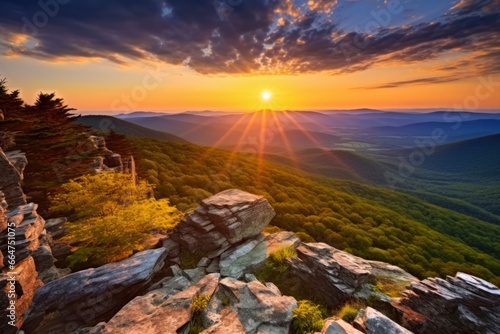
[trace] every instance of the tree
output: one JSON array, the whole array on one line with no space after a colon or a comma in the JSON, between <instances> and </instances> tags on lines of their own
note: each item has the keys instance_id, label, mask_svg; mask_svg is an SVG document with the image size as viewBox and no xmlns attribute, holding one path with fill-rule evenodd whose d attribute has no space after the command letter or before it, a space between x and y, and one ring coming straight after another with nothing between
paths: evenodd
<instances>
[{"instance_id":1,"label":"tree","mask_svg":"<svg viewBox=\"0 0 500 334\"><path fill-rule=\"evenodd\" d=\"M143 242L148 235L148 231L154 228L166 230L172 229L181 217L181 213L165 199L157 200L148 197L151 192L151 186L143 180L134 186L130 174L109 172L101 174L85 176L72 180L61 187L61 192L54 197L51 211L60 214L70 214L69 233L68 239L79 241L79 246L69 258L69 265L73 267L96 266L126 258L135 250L142 250Z\"/></svg>"},{"instance_id":2,"label":"tree","mask_svg":"<svg viewBox=\"0 0 500 334\"><path fill-rule=\"evenodd\" d=\"M23 131L23 125L22 127L23 120L20 114L24 104L23 100L19 96L19 90L9 92L6 86L6 79L0 79L0 121L2 124L0 134L0 148L7 149L15 144L15 135L17 131Z\"/></svg>"},{"instance_id":3,"label":"tree","mask_svg":"<svg viewBox=\"0 0 500 334\"><path fill-rule=\"evenodd\" d=\"M75 122L78 117L71 113L74 109L69 108L62 99L56 98L54 94L46 94L40 93L34 105L24 107L23 116L27 123L24 130L16 136L17 147L26 153L29 163L25 171L25 192L45 210L48 206L47 199L53 190L68 180L88 173L92 162L99 153L89 138L90 129Z\"/></svg>"},{"instance_id":4,"label":"tree","mask_svg":"<svg viewBox=\"0 0 500 334\"><path fill-rule=\"evenodd\" d=\"M111 151L120 153L123 156L137 155L137 150L134 148L132 146L125 135L120 134L111 129L106 135L105 139L106 141L106 147Z\"/></svg>"}]
</instances>

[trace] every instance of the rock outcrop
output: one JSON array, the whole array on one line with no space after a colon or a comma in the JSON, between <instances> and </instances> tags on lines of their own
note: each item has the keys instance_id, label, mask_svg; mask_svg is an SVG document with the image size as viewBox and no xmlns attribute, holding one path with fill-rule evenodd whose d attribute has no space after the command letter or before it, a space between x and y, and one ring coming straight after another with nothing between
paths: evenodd
<instances>
[{"instance_id":1,"label":"rock outcrop","mask_svg":"<svg viewBox=\"0 0 500 334\"><path fill-rule=\"evenodd\" d=\"M174 287L183 285L179 276L171 281L177 283L152 291L145 296L137 297L123 308L107 324L101 324L93 329L98 333L134 334L153 333L187 333L194 324L204 327L203 333L255 333L284 334L288 333L294 309L297 305L295 298L282 296L278 289L271 284L264 285L257 281L245 282L230 278L220 279L220 274L208 274L180 292L176 292ZM193 314L192 308L196 298L206 298L206 306L200 314Z\"/></svg>"},{"instance_id":2,"label":"rock outcrop","mask_svg":"<svg viewBox=\"0 0 500 334\"><path fill-rule=\"evenodd\" d=\"M14 208L18 206L27 204L26 197L23 192L21 185L21 175L16 167L11 163L1 148L0 151L0 190L4 193L6 201L10 208Z\"/></svg>"},{"instance_id":3,"label":"rock outcrop","mask_svg":"<svg viewBox=\"0 0 500 334\"><path fill-rule=\"evenodd\" d=\"M60 277L60 271L55 268L50 246L50 239L44 228L45 222L42 217L37 214L35 204L32 203L20 206L4 214L11 229L4 229L0 234L0 248L3 260L0 265L3 269L0 278L3 287L10 283L8 279L12 277L16 279L15 285L16 291L14 298L9 297L7 291L3 289L0 298L8 302L15 301L16 309L16 321L17 327L21 326L24 319L23 315L31 304L36 289L43 285L43 283ZM6 324L2 322L0 328L1 333L14 329L1 327ZM2 303L1 307L2 313L5 312L6 305Z\"/></svg>"},{"instance_id":4,"label":"rock outcrop","mask_svg":"<svg viewBox=\"0 0 500 334\"><path fill-rule=\"evenodd\" d=\"M290 259L292 271L305 282L317 282L314 286L315 293L326 303L331 306L338 306L343 302L351 298L364 284L368 284L370 280L371 265L366 261L336 249L326 244L320 243L315 244L310 243L308 244L301 244L297 249L297 253L298 257Z\"/></svg>"},{"instance_id":5,"label":"rock outcrop","mask_svg":"<svg viewBox=\"0 0 500 334\"><path fill-rule=\"evenodd\" d=\"M393 304L403 315L407 327L412 329L416 333L423 333L460 334L473 333L496 334L500 333L500 289L492 284L481 279L464 273L457 273L456 277L447 277L446 280L438 278L429 278L413 284L405 293L403 298L396 300Z\"/></svg>"},{"instance_id":6,"label":"rock outcrop","mask_svg":"<svg viewBox=\"0 0 500 334\"><path fill-rule=\"evenodd\" d=\"M373 261L368 261L339 250L324 243L303 243L296 249L297 257L289 259L292 275L298 277L306 288L309 282L316 282L309 293L331 307L338 307L347 300L354 298L368 299L370 295L378 293L373 291L371 283L376 277L391 277L402 282L403 286L418 280L398 267ZM386 295L385 300L391 300ZM378 299L384 299L383 295Z\"/></svg>"},{"instance_id":7,"label":"rock outcrop","mask_svg":"<svg viewBox=\"0 0 500 334\"><path fill-rule=\"evenodd\" d=\"M191 310L194 298L198 296L211 296L214 292L218 285L219 279L219 274L209 274L201 279L195 284L165 299L166 290L153 291L144 296L137 297L123 308L104 326L102 333L125 334L164 333L188 333L192 314Z\"/></svg>"},{"instance_id":8,"label":"rock outcrop","mask_svg":"<svg viewBox=\"0 0 500 334\"><path fill-rule=\"evenodd\" d=\"M15 253L16 261L21 261L30 256L40 248L40 239L44 230L44 226L45 222L42 217L36 213L37 205L33 203L20 206L6 214L10 225L15 231ZM8 241L7 243L8 234L6 230L0 234L0 248L4 254L7 250Z\"/></svg>"},{"instance_id":9,"label":"rock outcrop","mask_svg":"<svg viewBox=\"0 0 500 334\"><path fill-rule=\"evenodd\" d=\"M175 228L169 237L180 245L181 249L192 253L201 252L211 259L217 257L231 247L251 238L258 236L276 214L265 198L234 189L224 191L204 200L199 207L185 217Z\"/></svg>"},{"instance_id":10,"label":"rock outcrop","mask_svg":"<svg viewBox=\"0 0 500 334\"><path fill-rule=\"evenodd\" d=\"M46 282L59 278L61 273L54 265L54 259L51 252L51 238L45 230L45 220L36 213L37 205L33 203L27 204L21 185L24 169L27 163L25 154L19 151L15 151L4 153L0 148L0 191L0 232L0 267L2 271L0 275L0 314L2 319L9 319L10 324L6 321L0 322L0 333L16 333L23 324L26 312L32 302L36 290ZM11 309L11 305L15 305L15 312Z\"/></svg>"},{"instance_id":11,"label":"rock outcrop","mask_svg":"<svg viewBox=\"0 0 500 334\"><path fill-rule=\"evenodd\" d=\"M370 334L413 334L412 332L399 325L381 313L371 307L367 307L366 309L360 311L357 317L354 321L354 326L361 330L363 333Z\"/></svg>"},{"instance_id":12,"label":"rock outcrop","mask_svg":"<svg viewBox=\"0 0 500 334\"><path fill-rule=\"evenodd\" d=\"M91 168L98 172L98 173L106 171L111 170L125 171L125 166L121 155L110 150L106 146L106 142L104 137L100 136L90 136L89 139L90 142L94 148L100 151L100 156L97 157L91 165ZM128 163L126 167L130 167ZM134 167L134 172L135 174L135 164ZM132 171L127 168L127 171Z\"/></svg>"},{"instance_id":13,"label":"rock outcrop","mask_svg":"<svg viewBox=\"0 0 500 334\"><path fill-rule=\"evenodd\" d=\"M55 280L52 240L47 231L57 237L65 235L64 218L50 220L46 223L36 213L36 205L28 203L6 213L0 197L0 227L3 218L16 225L15 240L19 261L16 265L18 289L17 304L25 318L22 328L26 333L65 333L80 334L125 333L129 334L162 333L256 333L282 334L289 333L297 303L293 297L283 296L276 284L259 282L253 274L273 253L285 247L293 247L298 255L285 260L289 267L279 280L290 279L290 292L297 288L310 299L337 308L349 300L364 300L369 307L360 311L352 325L336 318L329 319L322 330L323 334L336 334L487 333L500 333L500 289L478 278L460 273L455 278L418 280L400 268L381 262L364 260L323 243L303 243L291 232L264 234L263 230L274 216L274 211L265 198L237 190L227 190L203 201L201 206L186 216L166 239L159 241L161 247L140 252L123 261L74 273ZM401 298L392 298L384 293L384 283L403 293ZM15 328L0 328L1 333L15 333L23 321L20 317ZM0 280L0 289L9 290L8 276L3 275ZM7 316L5 295L0 294L3 316ZM182 269L178 264L186 266L188 262L192 269Z\"/></svg>"},{"instance_id":14,"label":"rock outcrop","mask_svg":"<svg viewBox=\"0 0 500 334\"><path fill-rule=\"evenodd\" d=\"M24 315L31 303L35 294L36 289L43 285L42 281L36 278L38 275L33 257L29 256L23 260L17 261L13 269L8 271L6 269L0 277L0 305L1 307L0 316L3 321L0 322L0 332L6 334L17 333L24 320ZM9 308L12 303L15 305L15 311L11 312ZM15 290L15 296L8 295ZM12 325L6 321L12 322Z\"/></svg>"},{"instance_id":15,"label":"rock outcrop","mask_svg":"<svg viewBox=\"0 0 500 334\"><path fill-rule=\"evenodd\" d=\"M89 269L74 273L45 285L37 290L23 328L26 333L68 333L81 327L94 326L99 322L108 320L122 307L139 293L150 285L154 277L162 268L166 254L164 248L149 250L138 253L123 261L102 266L96 269Z\"/></svg>"},{"instance_id":16,"label":"rock outcrop","mask_svg":"<svg viewBox=\"0 0 500 334\"><path fill-rule=\"evenodd\" d=\"M282 296L278 288L271 283L264 285L256 280L251 281L247 283L229 277L221 280L217 290L212 298L203 314L203 324L206 329L205 333L255 333L284 334L288 333L292 319L293 313L293 309L297 307L297 303L294 298L286 296Z\"/></svg>"}]
</instances>

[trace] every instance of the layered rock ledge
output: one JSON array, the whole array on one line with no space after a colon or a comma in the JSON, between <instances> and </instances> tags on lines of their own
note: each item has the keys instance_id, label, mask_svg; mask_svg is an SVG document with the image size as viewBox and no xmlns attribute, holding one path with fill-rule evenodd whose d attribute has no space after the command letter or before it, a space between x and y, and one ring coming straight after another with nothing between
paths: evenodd
<instances>
[{"instance_id":1,"label":"layered rock ledge","mask_svg":"<svg viewBox=\"0 0 500 334\"><path fill-rule=\"evenodd\" d=\"M496 334L500 333L500 289L494 285L479 278L459 272L454 278L449 276L445 279L437 278L429 278L411 285L411 289L405 290L403 298L394 301L393 305L402 313L405 323L416 333L464 334L473 333Z\"/></svg>"},{"instance_id":2,"label":"layered rock ledge","mask_svg":"<svg viewBox=\"0 0 500 334\"><path fill-rule=\"evenodd\" d=\"M224 191L204 200L200 206L184 218L176 227L170 237L179 244L181 248L191 253L202 252L210 259L217 257L232 246L256 236L266 227L275 215L275 212L267 200L261 196L257 196L240 190L232 189Z\"/></svg>"},{"instance_id":3,"label":"layered rock ledge","mask_svg":"<svg viewBox=\"0 0 500 334\"><path fill-rule=\"evenodd\" d=\"M123 261L102 266L96 269L89 269L74 273L45 285L37 290L23 328L26 333L68 333L79 328L96 324L100 321L107 321L122 307L150 284L156 274L162 269L166 253L164 248L142 251Z\"/></svg>"}]
</instances>

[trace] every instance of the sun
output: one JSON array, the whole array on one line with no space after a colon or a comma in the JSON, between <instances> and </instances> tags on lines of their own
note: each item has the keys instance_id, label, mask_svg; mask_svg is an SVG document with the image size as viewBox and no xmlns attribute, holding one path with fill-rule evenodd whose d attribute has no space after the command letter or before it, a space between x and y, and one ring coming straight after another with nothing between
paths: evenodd
<instances>
[{"instance_id":1,"label":"sun","mask_svg":"<svg viewBox=\"0 0 500 334\"><path fill-rule=\"evenodd\" d=\"M271 92L267 91L263 91L261 94L261 96L264 101L268 101L270 100L272 96Z\"/></svg>"}]
</instances>

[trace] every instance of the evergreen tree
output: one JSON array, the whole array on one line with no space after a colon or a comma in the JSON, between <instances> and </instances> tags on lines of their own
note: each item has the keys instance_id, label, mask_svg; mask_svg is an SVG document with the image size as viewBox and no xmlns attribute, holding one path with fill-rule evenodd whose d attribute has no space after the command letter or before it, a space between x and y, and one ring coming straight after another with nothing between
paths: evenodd
<instances>
[{"instance_id":1,"label":"evergreen tree","mask_svg":"<svg viewBox=\"0 0 500 334\"><path fill-rule=\"evenodd\" d=\"M118 153L125 157L132 155L137 155L137 150L131 145L126 136L118 133L111 129L109 133L107 133L105 138L106 140L106 147L113 152Z\"/></svg>"},{"instance_id":2,"label":"evergreen tree","mask_svg":"<svg viewBox=\"0 0 500 334\"><path fill-rule=\"evenodd\" d=\"M6 149L14 145L15 136L16 132L27 130L24 127L27 122L23 120L22 113L24 102L19 96L19 92L18 90L10 92L7 88L5 79L0 79L0 122L2 122L0 126L0 148Z\"/></svg>"},{"instance_id":3,"label":"evergreen tree","mask_svg":"<svg viewBox=\"0 0 500 334\"><path fill-rule=\"evenodd\" d=\"M25 172L26 184L26 191L42 205L46 204L46 199L51 189L68 180L88 173L90 164L98 151L89 138L89 128L79 125L75 122L78 117L71 113L74 109L68 107L61 98L56 98L54 93L48 94L40 93L34 106L26 106L25 114L31 121L31 129L19 136L18 143L21 149L26 152L29 162Z\"/></svg>"}]
</instances>

